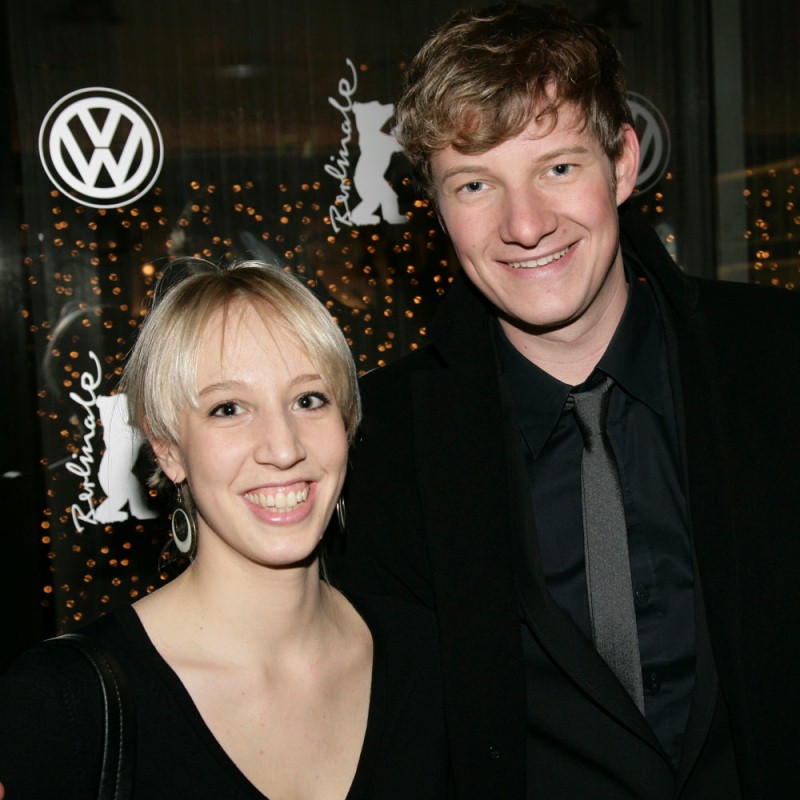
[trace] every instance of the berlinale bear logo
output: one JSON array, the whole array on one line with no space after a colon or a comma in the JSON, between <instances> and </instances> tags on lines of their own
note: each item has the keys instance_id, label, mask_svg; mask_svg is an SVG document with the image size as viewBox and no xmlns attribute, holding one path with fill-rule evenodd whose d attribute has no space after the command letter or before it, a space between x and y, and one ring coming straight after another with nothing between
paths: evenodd
<instances>
[{"instance_id":1,"label":"berlinale bear logo","mask_svg":"<svg viewBox=\"0 0 800 800\"><path fill-rule=\"evenodd\" d=\"M359 135L360 156L355 168L353 179L354 184L361 201L352 211L351 218L355 225L375 225L381 220L375 213L379 208L384 221L394 224L402 224L408 220L398 210L398 198L391 186L387 183L383 176L389 166L392 154L402 149L394 136L383 132L382 129L394 113L394 105L372 101L365 103L353 102L353 110Z\"/></svg>"},{"instance_id":2,"label":"berlinale bear logo","mask_svg":"<svg viewBox=\"0 0 800 800\"><path fill-rule=\"evenodd\" d=\"M393 115L394 105L377 101L357 102L353 98L358 86L357 73L352 60L346 59L351 77L340 79L338 84L339 98L328 97L329 104L342 114L340 148L324 167L327 174L339 181L338 192L329 209L330 224L336 233L344 226L376 225L382 220L391 224L403 224L409 220L399 211L397 194L385 178L393 154L402 150L394 135L383 130ZM352 162L350 147L355 132L358 139L359 156L351 175ZM351 193L354 188L361 202L351 209Z\"/></svg>"},{"instance_id":3,"label":"berlinale bear logo","mask_svg":"<svg viewBox=\"0 0 800 800\"><path fill-rule=\"evenodd\" d=\"M126 505L131 515L141 520L155 518L159 514L148 506L145 492L134 471L140 448L144 441L143 435L130 425L126 397L121 393L114 395L100 395L96 393L102 382L102 367L96 354L90 351L88 355L94 364L94 371L84 371L80 377L80 386L83 393L71 392L69 398L84 410L83 427L85 431L81 448L66 465L67 470L81 479L79 502L72 505L71 511L75 529L79 532L84 531L84 523L95 525L126 521L130 514L123 509ZM95 497L95 437L98 427L102 428L104 452L96 471L96 480L107 497L97 505ZM96 410L100 414L100 427L96 416Z\"/></svg>"}]
</instances>

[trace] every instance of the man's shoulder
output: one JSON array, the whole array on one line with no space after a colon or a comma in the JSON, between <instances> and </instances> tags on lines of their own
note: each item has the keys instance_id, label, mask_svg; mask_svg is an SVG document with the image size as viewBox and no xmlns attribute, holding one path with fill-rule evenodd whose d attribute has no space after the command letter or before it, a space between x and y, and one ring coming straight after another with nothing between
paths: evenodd
<instances>
[{"instance_id":1,"label":"man's shoulder","mask_svg":"<svg viewBox=\"0 0 800 800\"><path fill-rule=\"evenodd\" d=\"M400 356L386 365L378 367L364 374L359 381L362 392L369 394L392 388L408 385L414 375L419 372L439 368L442 364L433 344L429 343L420 348Z\"/></svg>"},{"instance_id":2,"label":"man's shoulder","mask_svg":"<svg viewBox=\"0 0 800 800\"><path fill-rule=\"evenodd\" d=\"M760 398L794 392L800 384L797 366L800 361L800 294L785 289L703 279L691 279L696 292L688 322L694 338L689 343L693 353L699 344L708 366L712 363L715 380L728 387L742 403L749 404L749 408L756 408Z\"/></svg>"},{"instance_id":3,"label":"man's shoulder","mask_svg":"<svg viewBox=\"0 0 800 800\"><path fill-rule=\"evenodd\" d=\"M800 293L786 289L765 285L704 278L690 277L686 279L696 284L701 295L715 299L723 299L729 302L747 304L754 303L757 308L784 308L788 311L800 307Z\"/></svg>"},{"instance_id":4,"label":"man's shoulder","mask_svg":"<svg viewBox=\"0 0 800 800\"><path fill-rule=\"evenodd\" d=\"M379 367L360 377L359 386L362 400L363 416L360 430L363 432L377 428L391 428L397 425L406 425L411 412L414 377L422 371L429 371L436 368L438 361L430 344L424 347L402 356L384 366Z\"/></svg>"},{"instance_id":5,"label":"man's shoulder","mask_svg":"<svg viewBox=\"0 0 800 800\"><path fill-rule=\"evenodd\" d=\"M688 278L689 283L694 286L696 294L696 307L710 323L730 326L750 335L758 331L766 333L777 328L787 331L800 325L800 293L775 287L708 279Z\"/></svg>"},{"instance_id":6,"label":"man's shoulder","mask_svg":"<svg viewBox=\"0 0 800 800\"><path fill-rule=\"evenodd\" d=\"M493 348L489 323L491 316L488 303L460 272L448 289L446 297L429 327L427 342L421 347L397 358L385 366L374 369L361 378L362 392L375 392L385 389L394 389L408 384L417 373L476 364L486 364L493 360Z\"/></svg>"}]
</instances>

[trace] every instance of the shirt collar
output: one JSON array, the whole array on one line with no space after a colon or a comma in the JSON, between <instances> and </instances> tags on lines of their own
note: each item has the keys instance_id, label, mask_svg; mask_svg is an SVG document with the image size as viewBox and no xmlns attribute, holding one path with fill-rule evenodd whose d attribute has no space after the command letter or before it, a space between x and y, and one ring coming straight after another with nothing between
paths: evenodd
<instances>
[{"instance_id":1,"label":"shirt collar","mask_svg":"<svg viewBox=\"0 0 800 800\"><path fill-rule=\"evenodd\" d=\"M496 318L493 325L494 338L499 367L508 384L516 413L518 423L531 454L536 459L554 430L571 390L570 386L556 379L525 358L508 340Z\"/></svg>"},{"instance_id":2,"label":"shirt collar","mask_svg":"<svg viewBox=\"0 0 800 800\"><path fill-rule=\"evenodd\" d=\"M656 413L662 414L664 409L664 392L667 386L667 357L659 311L655 299L646 279L630 270L626 264L629 289L625 312L609 345L597 366L599 370L608 375L630 395L648 406Z\"/></svg>"}]
</instances>

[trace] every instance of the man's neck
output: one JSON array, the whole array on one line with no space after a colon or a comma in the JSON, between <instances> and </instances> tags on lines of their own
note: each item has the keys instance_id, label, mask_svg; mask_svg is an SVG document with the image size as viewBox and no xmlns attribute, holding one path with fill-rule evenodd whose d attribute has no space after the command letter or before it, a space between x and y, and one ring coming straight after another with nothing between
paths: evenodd
<instances>
[{"instance_id":1,"label":"man's neck","mask_svg":"<svg viewBox=\"0 0 800 800\"><path fill-rule=\"evenodd\" d=\"M523 356L556 379L571 386L578 385L587 379L604 354L616 331L625 309L628 293L628 287L624 279L610 294L602 309L589 308L582 318L562 328L539 332L522 329L501 318L500 323L509 341Z\"/></svg>"}]
</instances>

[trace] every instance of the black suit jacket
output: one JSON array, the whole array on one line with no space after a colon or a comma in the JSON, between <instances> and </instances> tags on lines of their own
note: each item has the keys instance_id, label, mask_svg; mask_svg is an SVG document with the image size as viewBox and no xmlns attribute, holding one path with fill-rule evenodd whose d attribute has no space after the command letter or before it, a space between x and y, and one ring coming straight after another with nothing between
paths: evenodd
<instances>
[{"instance_id":1,"label":"black suit jacket","mask_svg":"<svg viewBox=\"0 0 800 800\"><path fill-rule=\"evenodd\" d=\"M455 781L459 798L525 798L526 694L520 624L518 525L525 514L503 418L510 413L501 392L490 334L490 309L466 279L458 277L429 332L430 345L362 379L365 418L352 455L346 493L348 518L343 550L333 546L330 565L334 578L365 588L415 599L437 611L442 642L445 697ZM622 245L642 264L664 317L672 362L678 365L676 409L685 457L690 523L711 648L729 717L743 795L749 798L789 797L796 792L800 738L800 534L796 508L800 493L800 297L790 292L689 278L677 269L653 232L630 211L622 217ZM533 626L542 623L545 646L582 690L595 694L621 726L648 746L656 747L644 721L637 722L623 696L580 654L564 628L547 622L545 592L539 586L524 604ZM607 743L596 742L600 759Z\"/></svg>"}]
</instances>

